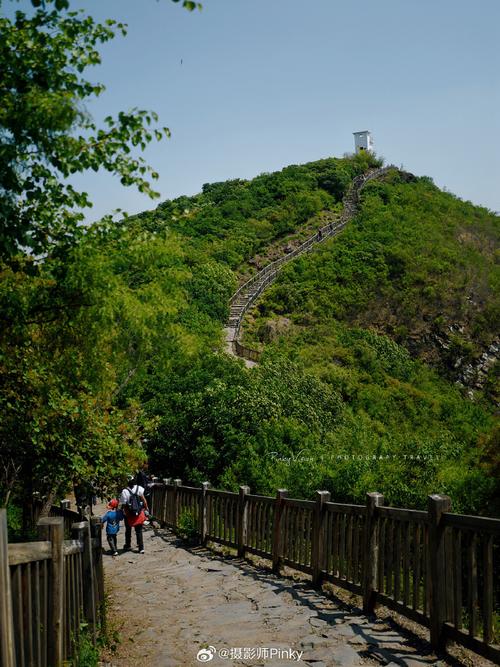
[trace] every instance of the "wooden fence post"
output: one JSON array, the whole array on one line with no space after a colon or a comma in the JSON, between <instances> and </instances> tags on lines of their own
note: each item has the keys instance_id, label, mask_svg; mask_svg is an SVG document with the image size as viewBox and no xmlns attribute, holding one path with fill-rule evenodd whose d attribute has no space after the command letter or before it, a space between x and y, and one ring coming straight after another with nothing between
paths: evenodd
<instances>
[{"instance_id":1,"label":"wooden fence post","mask_svg":"<svg viewBox=\"0 0 500 667\"><path fill-rule=\"evenodd\" d=\"M284 489L278 489L275 502L274 511L273 539L272 552L272 568L275 573L279 573L279 569L281 556L281 522L284 506L284 500L288 494L288 490Z\"/></svg>"},{"instance_id":2,"label":"wooden fence post","mask_svg":"<svg viewBox=\"0 0 500 667\"><path fill-rule=\"evenodd\" d=\"M200 499L201 506L200 507L200 544L205 545L206 541L206 537L208 532L207 509L207 491L210 486L210 482L206 481L202 483L202 493Z\"/></svg>"},{"instance_id":3,"label":"wooden fence post","mask_svg":"<svg viewBox=\"0 0 500 667\"><path fill-rule=\"evenodd\" d=\"M38 531L41 538L51 542L51 553L49 587L49 606L47 634L48 650L48 663L53 667L62 667L64 658L63 652L64 614L64 557L63 552L64 530L64 521L62 517L43 517L38 522Z\"/></svg>"},{"instance_id":4,"label":"wooden fence post","mask_svg":"<svg viewBox=\"0 0 500 667\"><path fill-rule=\"evenodd\" d=\"M71 535L73 539L83 542L84 538L84 534L87 524L85 520L80 522L76 522L71 525Z\"/></svg>"},{"instance_id":5,"label":"wooden fence post","mask_svg":"<svg viewBox=\"0 0 500 667\"><path fill-rule=\"evenodd\" d=\"M238 510L238 533L237 537L238 551L238 557L244 558L247 539L247 513L248 505L245 496L250 493L250 487L245 485L239 487Z\"/></svg>"},{"instance_id":6,"label":"wooden fence post","mask_svg":"<svg viewBox=\"0 0 500 667\"><path fill-rule=\"evenodd\" d=\"M171 487L173 482L172 478L164 478L165 489L165 493L163 501L164 515L164 519L165 523L170 523L173 516L173 508L172 504L173 492L167 487Z\"/></svg>"},{"instance_id":7,"label":"wooden fence post","mask_svg":"<svg viewBox=\"0 0 500 667\"><path fill-rule=\"evenodd\" d=\"M179 513L179 500L178 487L182 485L181 479L176 478L178 479L174 479L173 507L173 520L174 526L176 529L178 525Z\"/></svg>"},{"instance_id":8,"label":"wooden fence post","mask_svg":"<svg viewBox=\"0 0 500 667\"><path fill-rule=\"evenodd\" d=\"M15 667L15 656L14 633L10 575L8 549L7 509L0 509L0 655L2 667Z\"/></svg>"},{"instance_id":9,"label":"wooden fence post","mask_svg":"<svg viewBox=\"0 0 500 667\"><path fill-rule=\"evenodd\" d=\"M447 620L446 580L445 543L445 529L441 521L443 513L451 511L451 499L446 495L428 495L429 558L430 568L430 598L429 602L430 620L430 637L432 646L436 649L442 647L444 641L443 634L443 624Z\"/></svg>"},{"instance_id":10,"label":"wooden fence post","mask_svg":"<svg viewBox=\"0 0 500 667\"><path fill-rule=\"evenodd\" d=\"M106 624L105 607L104 577L102 551L102 523L99 517L92 517L91 522L91 531L93 538L97 540L97 545L94 550L94 560L93 564L96 578L96 602L98 603L99 617L101 630L105 630Z\"/></svg>"},{"instance_id":11,"label":"wooden fence post","mask_svg":"<svg viewBox=\"0 0 500 667\"><path fill-rule=\"evenodd\" d=\"M312 585L318 588L321 584L324 549L324 527L325 507L324 503L329 501L331 496L330 492L326 491L316 491L316 500L313 518L311 554L312 580Z\"/></svg>"},{"instance_id":12,"label":"wooden fence post","mask_svg":"<svg viewBox=\"0 0 500 667\"><path fill-rule=\"evenodd\" d=\"M64 511L65 510L69 510L71 505L70 500L66 499L60 501L60 509Z\"/></svg>"},{"instance_id":13,"label":"wooden fence post","mask_svg":"<svg viewBox=\"0 0 500 667\"><path fill-rule=\"evenodd\" d=\"M157 504L157 498L159 489L157 482L152 482L150 488L150 494L148 500L148 504L149 512L151 516L157 516L157 510L156 512Z\"/></svg>"},{"instance_id":14,"label":"wooden fence post","mask_svg":"<svg viewBox=\"0 0 500 667\"><path fill-rule=\"evenodd\" d=\"M91 529L91 525L89 521L85 521L85 527L83 533L84 548L83 555L83 579L84 583L83 592L83 600L84 614L90 628L94 645L96 641L96 595L94 583L93 566L92 534Z\"/></svg>"},{"instance_id":15,"label":"wooden fence post","mask_svg":"<svg viewBox=\"0 0 500 667\"><path fill-rule=\"evenodd\" d=\"M375 515L376 507L382 506L384 502L384 496L378 492L366 493L366 510L364 532L363 567L362 566L363 578L363 609L366 614L374 612L376 601L376 581L379 553L379 538L378 523Z\"/></svg>"},{"instance_id":16,"label":"wooden fence post","mask_svg":"<svg viewBox=\"0 0 500 667\"><path fill-rule=\"evenodd\" d=\"M162 500L161 505L161 513L158 517L162 523L167 524L169 515L168 502L169 496L168 487L171 483L171 478L163 478L163 483L161 499Z\"/></svg>"},{"instance_id":17,"label":"wooden fence post","mask_svg":"<svg viewBox=\"0 0 500 667\"><path fill-rule=\"evenodd\" d=\"M159 499L161 496L161 481L157 476L153 476L149 485L149 496L147 500L149 512L152 517L159 517ZM148 490L147 486L145 489L145 495Z\"/></svg>"}]
</instances>

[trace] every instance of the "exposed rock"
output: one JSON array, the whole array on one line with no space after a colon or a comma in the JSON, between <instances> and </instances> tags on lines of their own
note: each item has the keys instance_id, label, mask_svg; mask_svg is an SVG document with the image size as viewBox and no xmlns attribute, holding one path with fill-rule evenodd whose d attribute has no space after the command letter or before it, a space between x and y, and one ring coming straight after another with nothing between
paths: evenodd
<instances>
[{"instance_id":1,"label":"exposed rock","mask_svg":"<svg viewBox=\"0 0 500 667\"><path fill-rule=\"evenodd\" d=\"M494 341L479 357L462 368L459 374L458 382L463 385L475 389L481 389L487 381L488 374L495 364L500 358L500 341ZM456 364L460 366L461 359L458 359Z\"/></svg>"},{"instance_id":2,"label":"exposed rock","mask_svg":"<svg viewBox=\"0 0 500 667\"><path fill-rule=\"evenodd\" d=\"M318 635L308 635L300 640L300 646L309 649L313 649L319 647L324 647L327 643L327 638L316 636Z\"/></svg>"},{"instance_id":3,"label":"exposed rock","mask_svg":"<svg viewBox=\"0 0 500 667\"><path fill-rule=\"evenodd\" d=\"M259 328L259 338L264 342L271 342L284 333L291 327L291 320L285 317L279 317L272 320L268 320Z\"/></svg>"},{"instance_id":4,"label":"exposed rock","mask_svg":"<svg viewBox=\"0 0 500 667\"><path fill-rule=\"evenodd\" d=\"M351 646L346 645L337 647L332 651L333 664L339 667L357 667L361 664L361 660L359 655Z\"/></svg>"}]
</instances>

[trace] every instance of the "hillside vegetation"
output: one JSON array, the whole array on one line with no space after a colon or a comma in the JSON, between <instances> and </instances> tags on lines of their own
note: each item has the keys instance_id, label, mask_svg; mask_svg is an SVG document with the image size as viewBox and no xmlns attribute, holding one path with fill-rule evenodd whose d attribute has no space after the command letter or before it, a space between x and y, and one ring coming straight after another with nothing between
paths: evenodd
<instances>
[{"instance_id":1,"label":"hillside vegetation","mask_svg":"<svg viewBox=\"0 0 500 667\"><path fill-rule=\"evenodd\" d=\"M354 177L380 161L366 154L290 166L274 174L205 185L200 194L161 203L157 208L114 224L108 221L92 226L72 247L57 249L40 264L25 256L2 266L0 301L7 325L0 335L2 380L0 433L5 462L0 494L19 503L34 490L58 496L73 482L95 480L100 488L118 486L126 472L148 457L155 473L231 489L247 483L255 493L274 494L277 487L288 488L291 496L308 497L317 489L329 489L336 501L364 502L365 491L384 492L387 504L422 508L430 492L449 493L456 511L497 514L498 442L494 364L480 356L493 345L498 325L497 216L439 191L430 181L394 171L382 182L369 183L363 192L361 211L341 235L287 266L276 283L263 296L243 328L249 344L264 348L262 363L252 370L223 351L229 298L239 283L265 261L316 229L326 212L339 212L343 195Z\"/></svg>"},{"instance_id":2,"label":"hillside vegetation","mask_svg":"<svg viewBox=\"0 0 500 667\"><path fill-rule=\"evenodd\" d=\"M495 442L495 366L489 367L486 382L470 396L455 380L493 343L498 324L497 216L438 190L430 180L393 171L381 182L369 183L363 192L361 212L341 235L287 266L276 283L266 291L244 326L246 343L266 350L261 364L250 372L225 355L205 353L183 361L166 376L153 375L143 396L148 412L159 420L148 442L155 465L170 475L232 488L246 482L257 492L273 493L276 487L287 487L292 495L309 496L316 488L326 488L338 500L363 502L365 491L376 489L384 493L388 502L421 508L428 492L449 492L457 510L492 513L494 509ZM225 296L219 274L229 268L239 275L248 273L248 260L282 238L284 243L322 209L337 206L350 180L358 171L361 158L323 160L254 179L206 185L200 195L168 202L130 222L156 233L175 229L187 251L197 287L191 291L207 314L222 321L226 312L220 304L237 282L228 280Z\"/></svg>"},{"instance_id":3,"label":"hillside vegetation","mask_svg":"<svg viewBox=\"0 0 500 667\"><path fill-rule=\"evenodd\" d=\"M435 188L429 179L417 179L394 171L385 177L384 182L372 182L363 189L360 213L339 238L324 245L314 253L288 266L277 283L266 294L259 307L259 317L265 317L268 313L290 314L297 325L311 326L331 319L385 334L411 351L412 355L437 367L440 373L453 380L460 379L466 366L478 358L482 352L494 343L497 336L500 310L498 259L499 218L486 210L461 201ZM495 387L490 383L486 389L493 392Z\"/></svg>"}]
</instances>

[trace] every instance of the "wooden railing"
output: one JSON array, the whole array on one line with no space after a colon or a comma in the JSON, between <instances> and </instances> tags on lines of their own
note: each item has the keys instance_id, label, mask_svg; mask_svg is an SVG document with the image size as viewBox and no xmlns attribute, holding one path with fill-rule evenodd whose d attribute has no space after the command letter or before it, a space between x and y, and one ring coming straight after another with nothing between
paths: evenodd
<instances>
[{"instance_id":1,"label":"wooden railing","mask_svg":"<svg viewBox=\"0 0 500 667\"><path fill-rule=\"evenodd\" d=\"M235 548L242 558L247 553L270 559L275 572L284 565L311 575L315 587L325 580L362 596L365 613L373 612L377 604L381 603L429 628L431 644L438 649L450 639L493 661L500 661L500 650L497 624L500 611L500 519L451 514L451 500L446 496L429 495L427 511L384 507L383 495L369 492L365 505L331 503L329 492L318 490L315 501L288 498L286 490L279 489L275 498L251 494L249 487L243 485L237 493L211 489L207 481L200 488L183 486L180 480L167 479L153 483L151 507L154 517L165 525L176 529L182 513L191 512L200 543L211 542Z\"/></svg>"},{"instance_id":2,"label":"wooden railing","mask_svg":"<svg viewBox=\"0 0 500 667\"><path fill-rule=\"evenodd\" d=\"M72 539L64 539L65 526L73 517L73 513L66 509L55 508L54 513L61 515L38 519L39 541L8 544L6 509L0 509L0 667L60 667L76 657L81 628L83 623L89 628L92 641L96 641L98 625L104 626L104 591L101 536L101 524L98 518L71 524Z\"/></svg>"},{"instance_id":3,"label":"wooden railing","mask_svg":"<svg viewBox=\"0 0 500 667\"><path fill-rule=\"evenodd\" d=\"M70 508L71 504L69 500L62 500L59 505L51 505L49 512L49 517L62 517L64 524L64 534L66 538L69 538L71 533L72 525L86 519L86 517L78 511L72 510ZM36 528L44 503L42 500L35 500L32 502L30 516L31 514L31 527Z\"/></svg>"}]
</instances>

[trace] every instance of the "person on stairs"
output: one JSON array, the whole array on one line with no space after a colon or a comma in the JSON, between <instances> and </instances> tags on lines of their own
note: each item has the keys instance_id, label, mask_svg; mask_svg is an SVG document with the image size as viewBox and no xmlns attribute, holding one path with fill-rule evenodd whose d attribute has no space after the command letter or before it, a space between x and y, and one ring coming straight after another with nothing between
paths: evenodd
<instances>
[{"instance_id":1,"label":"person on stairs","mask_svg":"<svg viewBox=\"0 0 500 667\"><path fill-rule=\"evenodd\" d=\"M132 526L135 530L139 553L144 554L143 529L143 525L146 518L146 513L149 513L147 501L144 495L145 488L135 483L134 477L130 477L127 486L123 490L120 496L120 503L125 516L125 549L131 549L131 538Z\"/></svg>"}]
</instances>

